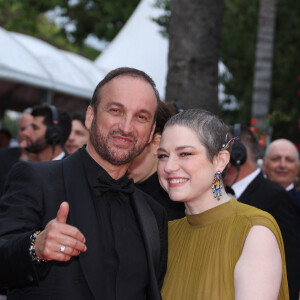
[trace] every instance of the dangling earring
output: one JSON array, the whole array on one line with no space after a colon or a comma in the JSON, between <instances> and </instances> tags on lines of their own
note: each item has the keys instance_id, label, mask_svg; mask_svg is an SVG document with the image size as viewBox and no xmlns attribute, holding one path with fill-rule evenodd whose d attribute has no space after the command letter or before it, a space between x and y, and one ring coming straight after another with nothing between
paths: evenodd
<instances>
[{"instance_id":1,"label":"dangling earring","mask_svg":"<svg viewBox=\"0 0 300 300\"><path fill-rule=\"evenodd\" d=\"M216 172L213 182L212 187L212 188L215 199L216 197L219 201L222 194L222 190L221 190L223 186L222 183L221 176L222 176L220 171Z\"/></svg>"}]
</instances>

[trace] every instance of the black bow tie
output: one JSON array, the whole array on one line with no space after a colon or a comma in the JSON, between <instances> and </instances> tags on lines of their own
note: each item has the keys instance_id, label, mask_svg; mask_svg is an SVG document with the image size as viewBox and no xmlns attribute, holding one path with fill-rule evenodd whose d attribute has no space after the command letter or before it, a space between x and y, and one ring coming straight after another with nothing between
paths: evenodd
<instances>
[{"instance_id":1,"label":"black bow tie","mask_svg":"<svg viewBox=\"0 0 300 300\"><path fill-rule=\"evenodd\" d=\"M128 202L129 197L134 191L134 184L132 179L128 179L126 175L123 177L117 180L112 179L107 173L101 172L98 177L97 179L97 183L93 186L96 196L100 196L104 193L110 191L118 193L121 199L127 202Z\"/></svg>"}]
</instances>

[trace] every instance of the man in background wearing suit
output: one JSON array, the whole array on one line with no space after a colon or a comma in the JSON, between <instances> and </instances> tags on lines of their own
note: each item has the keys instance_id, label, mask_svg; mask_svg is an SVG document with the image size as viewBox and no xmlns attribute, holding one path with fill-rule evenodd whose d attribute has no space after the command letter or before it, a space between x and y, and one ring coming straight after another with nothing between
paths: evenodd
<instances>
[{"instance_id":1,"label":"man in background wearing suit","mask_svg":"<svg viewBox=\"0 0 300 300\"><path fill-rule=\"evenodd\" d=\"M270 144L266 150L263 162L263 169L268 179L277 183L280 185L294 197L297 203L300 210L300 193L299 186L296 186L296 179L299 167L299 154L297 149L295 145L290 141L286 139L277 139Z\"/></svg>"},{"instance_id":2,"label":"man in background wearing suit","mask_svg":"<svg viewBox=\"0 0 300 300\"><path fill-rule=\"evenodd\" d=\"M41 105L25 111L20 120L18 136L19 140L19 147L0 149L0 156L1 165L0 172L0 198L4 191L4 185L11 167L18 161L47 161L57 159L62 159L65 155L63 147L69 135L71 128L71 120L69 115L65 112L57 110L55 106Z\"/></svg>"},{"instance_id":3,"label":"man in background wearing suit","mask_svg":"<svg viewBox=\"0 0 300 300\"><path fill-rule=\"evenodd\" d=\"M8 187L0 202L0 286L9 288L8 299L38 300L49 299L87 300L91 299L128 300L136 299L159 300L161 287L166 268L167 248L167 216L163 208L149 196L134 187L132 180L128 179L126 172L131 160L141 153L152 137L155 126L156 111L159 101L159 96L153 81L145 72L130 68L121 68L110 72L96 87L91 103L86 112L86 126L90 132L88 144L63 160L39 163L19 163L13 168L8 183Z\"/></svg>"},{"instance_id":4,"label":"man in background wearing suit","mask_svg":"<svg viewBox=\"0 0 300 300\"><path fill-rule=\"evenodd\" d=\"M24 149L30 153L35 154L35 161L43 161L58 160L64 158L65 155L64 148L65 143L71 131L71 117L67 112L59 110L55 106L51 105L41 105L33 107L31 114L33 117L33 121L31 125L33 130L33 133L31 138L31 142L29 146Z\"/></svg>"},{"instance_id":5,"label":"man in background wearing suit","mask_svg":"<svg viewBox=\"0 0 300 300\"><path fill-rule=\"evenodd\" d=\"M21 160L28 160L27 152L25 150L26 147L30 145L33 131L31 125L33 121L32 115L30 114L31 110L26 110L22 115L19 121L18 132L18 137L19 147L11 147L0 149L0 160L1 164L0 173L0 198L2 196L5 181L8 173L12 166L17 162Z\"/></svg>"},{"instance_id":6,"label":"man in background wearing suit","mask_svg":"<svg viewBox=\"0 0 300 300\"><path fill-rule=\"evenodd\" d=\"M265 179L260 169L257 168L257 161L259 153L259 146L255 135L249 128L242 128L240 135L240 142L235 143L232 148L230 163L226 174L224 180L225 185L231 187L233 196L241 202L261 209L271 214L277 222L280 228L284 242L290 298L292 300L299 300L300 279L300 258L299 221L297 211L297 206L293 198L279 185L267 179Z\"/></svg>"}]
</instances>

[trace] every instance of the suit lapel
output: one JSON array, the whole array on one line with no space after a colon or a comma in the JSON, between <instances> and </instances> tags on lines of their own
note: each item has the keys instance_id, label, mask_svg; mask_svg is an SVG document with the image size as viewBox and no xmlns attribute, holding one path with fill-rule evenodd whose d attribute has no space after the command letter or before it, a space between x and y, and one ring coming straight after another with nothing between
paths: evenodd
<instances>
[{"instance_id":1,"label":"suit lapel","mask_svg":"<svg viewBox=\"0 0 300 300\"><path fill-rule=\"evenodd\" d=\"M100 233L98 229L99 225L97 220L96 211L93 203L85 173L79 151L63 160L63 174L65 183L66 197L70 205L70 211L69 216L72 225L76 227L82 232L86 239L87 250L86 253L81 253L79 259L84 274L91 291L96 299L101 299L101 292L99 282L100 274L98 277L98 273L101 269L101 266L99 253L100 245L100 238L99 240Z\"/></svg>"},{"instance_id":2,"label":"suit lapel","mask_svg":"<svg viewBox=\"0 0 300 300\"><path fill-rule=\"evenodd\" d=\"M258 187L261 183L263 179L263 176L261 171L247 187L239 198L238 200L243 203L251 205L255 204L252 202L257 200L252 197L253 192L255 192L258 188Z\"/></svg>"},{"instance_id":3,"label":"suit lapel","mask_svg":"<svg viewBox=\"0 0 300 300\"><path fill-rule=\"evenodd\" d=\"M149 277L150 279L149 284L149 288L148 299L161 299L160 293L158 289L157 277L159 272L160 250L160 242L158 226L153 212L145 200L141 198L137 191L135 191L132 197L132 201L133 209L135 213L140 229L143 239L147 256L148 265L149 271Z\"/></svg>"}]
</instances>

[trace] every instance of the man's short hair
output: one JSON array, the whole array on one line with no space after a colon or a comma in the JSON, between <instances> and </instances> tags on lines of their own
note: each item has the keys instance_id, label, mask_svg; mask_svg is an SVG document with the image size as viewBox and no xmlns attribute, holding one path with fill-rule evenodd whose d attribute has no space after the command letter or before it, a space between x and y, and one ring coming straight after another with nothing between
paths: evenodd
<instances>
[{"instance_id":1,"label":"man's short hair","mask_svg":"<svg viewBox=\"0 0 300 300\"><path fill-rule=\"evenodd\" d=\"M250 129L248 127L242 126L241 128L240 139L240 143L241 143L245 146L247 150L247 154L252 160L256 162L260 157L260 150L257 138L254 132Z\"/></svg>"},{"instance_id":2,"label":"man's short hair","mask_svg":"<svg viewBox=\"0 0 300 300\"><path fill-rule=\"evenodd\" d=\"M84 127L85 127L85 114L81 113L74 113L76 114L72 115L72 121L75 120L77 120L81 122Z\"/></svg>"},{"instance_id":3,"label":"man's short hair","mask_svg":"<svg viewBox=\"0 0 300 300\"><path fill-rule=\"evenodd\" d=\"M164 127L167 121L171 118L171 114L165 102L160 101L158 105L156 122L156 126L154 132L155 135L157 133L162 134L163 130Z\"/></svg>"},{"instance_id":4,"label":"man's short hair","mask_svg":"<svg viewBox=\"0 0 300 300\"><path fill-rule=\"evenodd\" d=\"M100 92L102 87L113 79L120 76L129 76L137 78L140 78L147 82L152 86L157 102L157 107L159 104L160 100L159 93L156 87L156 85L152 78L144 72L140 70L133 68L125 67L121 67L123 68L118 68L113 70L106 75L99 83L96 87L92 97L91 103L90 104L96 114L97 108L100 101ZM154 121L156 120L157 110L156 111Z\"/></svg>"},{"instance_id":5,"label":"man's short hair","mask_svg":"<svg viewBox=\"0 0 300 300\"><path fill-rule=\"evenodd\" d=\"M58 126L61 130L61 138L59 143L62 147L63 146L67 140L71 131L71 118L69 114L67 112L57 109L58 117L58 122L59 123L54 126ZM51 108L47 105L41 105L33 107L31 114L34 117L41 116L45 117L43 122L46 126L47 128L50 126L54 125L53 123L53 117Z\"/></svg>"}]
</instances>

